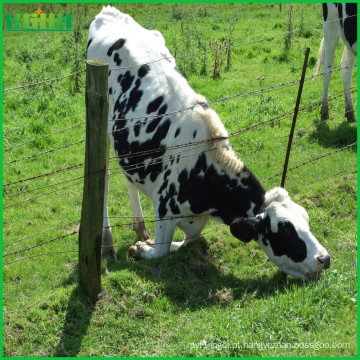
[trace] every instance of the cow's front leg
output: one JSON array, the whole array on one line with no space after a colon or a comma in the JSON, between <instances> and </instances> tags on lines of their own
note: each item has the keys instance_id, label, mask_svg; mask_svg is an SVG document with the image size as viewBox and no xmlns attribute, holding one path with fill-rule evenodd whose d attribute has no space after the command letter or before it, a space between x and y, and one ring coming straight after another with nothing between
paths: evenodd
<instances>
[{"instance_id":1,"label":"cow's front leg","mask_svg":"<svg viewBox=\"0 0 360 360\"><path fill-rule=\"evenodd\" d=\"M205 215L192 218L185 218L176 225L185 233L185 239L180 242L171 242L171 251L177 251L180 247L185 245L199 237L202 231L206 225L209 219L209 215Z\"/></svg>"},{"instance_id":2,"label":"cow's front leg","mask_svg":"<svg viewBox=\"0 0 360 360\"><path fill-rule=\"evenodd\" d=\"M152 242L148 240L145 242L138 242L134 245L129 248L129 255L137 259L148 259L157 258L165 255L170 252L171 243L173 236L176 224L175 220L163 220L156 222L156 227L155 240L156 241Z\"/></svg>"},{"instance_id":3,"label":"cow's front leg","mask_svg":"<svg viewBox=\"0 0 360 360\"><path fill-rule=\"evenodd\" d=\"M148 239L149 237L148 233L146 229L145 222L141 206L139 195L139 191L135 188L133 184L127 180L127 186L131 204L133 219L133 229L136 233L138 238L138 241L143 241Z\"/></svg>"}]
</instances>

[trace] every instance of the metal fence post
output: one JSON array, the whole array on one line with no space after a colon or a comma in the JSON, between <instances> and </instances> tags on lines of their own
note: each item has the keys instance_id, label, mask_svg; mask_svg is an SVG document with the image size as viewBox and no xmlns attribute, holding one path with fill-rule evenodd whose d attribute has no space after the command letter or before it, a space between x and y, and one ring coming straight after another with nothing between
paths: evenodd
<instances>
[{"instance_id":1,"label":"metal fence post","mask_svg":"<svg viewBox=\"0 0 360 360\"><path fill-rule=\"evenodd\" d=\"M103 219L104 193L106 162L108 112L109 107L108 102L108 63L100 61L88 60L86 66L86 94L85 98L86 106L86 140L85 163L83 197L81 219L79 234L79 277L80 285L88 297L95 301L101 290L101 246Z\"/></svg>"},{"instance_id":2,"label":"metal fence post","mask_svg":"<svg viewBox=\"0 0 360 360\"><path fill-rule=\"evenodd\" d=\"M303 86L305 78L306 70L310 49L309 46L306 50L305 57L303 65L302 74L299 87L293 118L292 124L289 137L288 145L285 159L283 172L281 182L281 187L284 187L286 176L288 165L290 154L292 143L295 127L300 103Z\"/></svg>"}]
</instances>

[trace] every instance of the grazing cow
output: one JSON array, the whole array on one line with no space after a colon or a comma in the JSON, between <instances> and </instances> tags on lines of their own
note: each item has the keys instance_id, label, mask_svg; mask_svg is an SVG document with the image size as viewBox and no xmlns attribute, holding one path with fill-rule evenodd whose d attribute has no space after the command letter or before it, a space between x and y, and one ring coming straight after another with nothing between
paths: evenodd
<instances>
[{"instance_id":1,"label":"grazing cow","mask_svg":"<svg viewBox=\"0 0 360 360\"><path fill-rule=\"evenodd\" d=\"M272 261L288 274L308 280L315 279L320 271L330 266L330 256L309 230L309 217L305 210L291 200L286 190L278 188L266 192L258 180L236 155L229 145L227 132L215 111L211 109L204 98L193 91L179 71L165 44L164 38L159 32L144 29L129 16L108 5L91 22L87 58L109 62L109 87L110 117L108 125L109 136L119 164L126 176L133 214L134 226L139 241L129 249L131 256L148 259L159 257L179 248L201 233L208 220L212 218L229 225L233 235L244 242L254 239ZM155 243L148 239L139 198L139 191L151 198L156 217ZM115 257L107 209L106 199L104 206L103 255L108 258ZM176 226L185 232L185 241L172 243L173 234Z\"/></svg>"},{"instance_id":2,"label":"grazing cow","mask_svg":"<svg viewBox=\"0 0 360 360\"><path fill-rule=\"evenodd\" d=\"M328 90L331 77L331 71L326 71L331 69L333 65L336 46L339 37L341 37L345 45L344 51L341 62L342 72L342 77L344 86L345 98L345 116L349 122L356 122L356 118L354 113L351 94L352 74L353 68L357 54L357 3L339 4L329 4L323 3L323 36L319 51L319 59L317 65L317 72L320 73L321 63L323 63L323 94L321 110L321 115L322 119L328 119Z\"/></svg>"}]
</instances>

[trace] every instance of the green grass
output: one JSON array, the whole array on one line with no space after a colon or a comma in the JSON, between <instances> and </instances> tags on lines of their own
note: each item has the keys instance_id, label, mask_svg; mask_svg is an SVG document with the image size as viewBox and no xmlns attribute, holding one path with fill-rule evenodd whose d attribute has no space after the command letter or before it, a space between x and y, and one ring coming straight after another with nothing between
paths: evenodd
<instances>
[{"instance_id":1,"label":"green grass","mask_svg":"<svg viewBox=\"0 0 360 360\"><path fill-rule=\"evenodd\" d=\"M137 262L128 257L127 250L137 240L129 225L112 227L119 261L112 263L102 262L102 293L97 304L91 304L84 296L78 286L77 254L72 252L35 257L5 265L3 271L3 356L357 356L357 203L356 148L350 148L288 172L285 186L294 200L306 208L309 213L312 232L332 255L332 266L318 282L308 283L285 275L273 265L255 243L244 244L232 237L227 227L211 221L199 240L161 259ZM210 50L209 41L217 40L240 44L281 34L286 31L289 5L283 3L281 14L278 4L161 4L119 4L119 9L130 14L144 27L160 29L172 54L180 55ZM226 59L217 78L213 77L214 55L178 59L177 63L193 88L209 100L247 92L299 79L306 47L311 47L307 76L312 76L323 29L319 26L292 35L290 51L285 51L284 36L233 48L230 67L226 69ZM70 11L73 15L74 33L4 33L4 88L60 77L85 67L87 29L94 15L100 11L100 5L55 5L52 11ZM81 74L79 90L72 78L48 84L4 93L3 129L5 149L85 121L84 90L85 77ZM77 230L81 210L82 188L81 179L79 184L60 190L72 182L4 199L3 241L5 254L25 249ZM301 105L308 107L299 113L289 167L295 166L314 156L338 149L356 141L357 126L346 122L342 95L330 103L330 121L321 124L319 115L322 86L321 77L305 83ZM292 116L288 116L274 123L229 139L233 148L261 181L282 170ZM213 104L230 134L293 110L298 86L294 86ZM3 182L8 183L78 164L84 162L84 143L5 166ZM71 130L3 153L5 162L85 139L85 125L81 125ZM113 169L110 183L109 210L113 225L130 223L131 210L124 178ZM4 187L4 197L83 176L83 168ZM45 253L77 250L77 235L72 235L31 250L4 257L4 263ZM304 28L321 23L321 7L317 4L293 4L293 29ZM341 72L334 72L330 88L330 97L342 93ZM16 240L71 222L68 226L12 244ZM7 5L4 12L28 11L27 4ZM153 216L151 201L142 196L144 215ZM263 183L268 190L281 183L278 175ZM335 63L340 63L343 45L339 43ZM154 236L155 224L150 221L147 228ZM39 195L44 195L12 207L8 206ZM183 235L176 229L174 240L181 240Z\"/></svg>"}]
</instances>

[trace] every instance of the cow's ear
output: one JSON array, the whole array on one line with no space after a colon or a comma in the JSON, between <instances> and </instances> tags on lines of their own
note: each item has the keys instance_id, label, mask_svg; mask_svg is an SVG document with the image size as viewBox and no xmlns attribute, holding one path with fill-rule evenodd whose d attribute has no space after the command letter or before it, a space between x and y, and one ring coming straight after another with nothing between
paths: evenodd
<instances>
[{"instance_id":1,"label":"cow's ear","mask_svg":"<svg viewBox=\"0 0 360 360\"><path fill-rule=\"evenodd\" d=\"M263 219L260 217L245 218L241 217L235 219L230 226L230 230L233 235L240 240L244 242L249 242L253 239L256 239L259 234L263 229Z\"/></svg>"}]
</instances>

